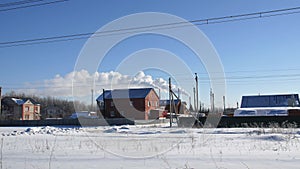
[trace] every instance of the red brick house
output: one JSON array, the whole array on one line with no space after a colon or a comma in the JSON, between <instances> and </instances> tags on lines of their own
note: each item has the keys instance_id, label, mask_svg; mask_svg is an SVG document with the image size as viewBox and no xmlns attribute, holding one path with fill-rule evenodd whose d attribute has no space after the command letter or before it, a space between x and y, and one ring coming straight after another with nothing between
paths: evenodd
<instances>
[{"instance_id":1,"label":"red brick house","mask_svg":"<svg viewBox=\"0 0 300 169\"><path fill-rule=\"evenodd\" d=\"M40 104L38 103L34 100L30 98L19 98L9 97L5 97L1 100L2 104L2 107L1 118L7 120L40 120Z\"/></svg>"},{"instance_id":2,"label":"red brick house","mask_svg":"<svg viewBox=\"0 0 300 169\"><path fill-rule=\"evenodd\" d=\"M158 118L153 112L151 115L151 110L155 110L155 109L159 108L159 98L157 94L153 88L140 88L136 89L125 89L107 90L99 96L96 100L99 108L104 118L132 118L138 120L145 120Z\"/></svg>"}]
</instances>

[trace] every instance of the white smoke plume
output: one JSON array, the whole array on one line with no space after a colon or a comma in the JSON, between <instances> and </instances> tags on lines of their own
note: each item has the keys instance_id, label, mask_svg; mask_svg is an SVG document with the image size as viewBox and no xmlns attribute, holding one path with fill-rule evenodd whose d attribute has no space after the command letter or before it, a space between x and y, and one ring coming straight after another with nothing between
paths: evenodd
<instances>
[{"instance_id":1,"label":"white smoke plume","mask_svg":"<svg viewBox=\"0 0 300 169\"><path fill-rule=\"evenodd\" d=\"M46 96L63 97L74 97L72 96L80 97L91 96L91 89L93 89L96 95L102 93L102 89L108 90L115 89L134 88L151 87L156 89L160 89L161 92L167 93L169 88L168 81L162 78L158 78L154 79L151 75L147 75L142 71L138 72L135 76L124 75L118 72L111 71L109 72L96 72L92 74L85 70L79 71L74 71L67 74L63 76L57 75L51 79L45 80L40 84L30 83L25 86L31 87L29 91L33 94L38 94ZM175 85L172 85L172 91L176 92L180 89L181 94L188 96L190 95L183 89Z\"/></svg>"}]
</instances>

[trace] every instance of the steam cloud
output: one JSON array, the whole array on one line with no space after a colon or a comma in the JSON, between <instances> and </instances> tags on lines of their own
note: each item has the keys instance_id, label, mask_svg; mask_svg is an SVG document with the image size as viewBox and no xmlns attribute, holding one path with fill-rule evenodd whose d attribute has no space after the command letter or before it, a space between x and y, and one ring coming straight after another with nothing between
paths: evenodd
<instances>
[{"instance_id":1,"label":"steam cloud","mask_svg":"<svg viewBox=\"0 0 300 169\"><path fill-rule=\"evenodd\" d=\"M85 70L75 71L69 73L64 76L58 75L51 79L45 80L41 84L33 83L29 83L25 86L32 88L26 92L34 94L40 94L45 96L66 97L71 97L75 95L81 97L90 96L92 87L97 94L102 93L102 89L115 89L134 88L151 87L156 89L160 89L161 92L168 92L169 87L167 81L162 78L158 78L154 79L151 75L147 75L142 71L138 72L135 76L124 75L118 72L111 71L109 72L96 72L92 74ZM175 85L172 85L172 89L176 92L180 89L181 94L188 96L190 95L183 89Z\"/></svg>"}]
</instances>

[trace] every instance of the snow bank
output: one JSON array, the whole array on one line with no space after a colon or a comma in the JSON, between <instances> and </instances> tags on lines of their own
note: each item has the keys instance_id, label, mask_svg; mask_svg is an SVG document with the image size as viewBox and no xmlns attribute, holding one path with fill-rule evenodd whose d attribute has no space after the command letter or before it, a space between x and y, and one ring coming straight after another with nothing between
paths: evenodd
<instances>
[{"instance_id":1,"label":"snow bank","mask_svg":"<svg viewBox=\"0 0 300 169\"><path fill-rule=\"evenodd\" d=\"M295 169L299 167L300 153L300 129L294 128L239 128L213 129L175 128L147 126L125 126L72 128L62 127L45 127L32 127L28 128L22 127L4 128L0 128L1 158L2 168L61 168L66 169L87 168L96 169L100 168L113 169L129 168L144 169L151 169L155 168L168 169L206 168L210 169L221 168L233 169L238 168L284 168Z\"/></svg>"},{"instance_id":2,"label":"snow bank","mask_svg":"<svg viewBox=\"0 0 300 169\"><path fill-rule=\"evenodd\" d=\"M1 135L4 136L11 136L28 135L45 134L53 135L56 134L62 134L77 133L83 129L79 128L71 128L57 127L53 127L47 126L45 127L34 127L26 128L25 130L17 131L19 130L14 130L10 132L2 132Z\"/></svg>"}]
</instances>

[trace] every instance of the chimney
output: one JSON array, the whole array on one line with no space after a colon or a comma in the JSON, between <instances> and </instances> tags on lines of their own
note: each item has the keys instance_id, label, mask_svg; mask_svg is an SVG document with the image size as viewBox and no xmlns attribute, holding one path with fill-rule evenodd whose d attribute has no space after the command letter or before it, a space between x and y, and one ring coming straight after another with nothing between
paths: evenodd
<instances>
[{"instance_id":1,"label":"chimney","mask_svg":"<svg viewBox=\"0 0 300 169\"><path fill-rule=\"evenodd\" d=\"M161 100L161 91L159 87L159 100Z\"/></svg>"}]
</instances>

